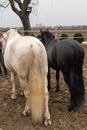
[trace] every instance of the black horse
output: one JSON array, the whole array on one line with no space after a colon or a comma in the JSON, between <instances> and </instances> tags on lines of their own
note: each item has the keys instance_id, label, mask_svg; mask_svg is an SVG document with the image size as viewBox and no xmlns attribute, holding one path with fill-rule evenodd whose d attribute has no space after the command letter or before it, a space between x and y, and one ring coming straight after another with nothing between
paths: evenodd
<instances>
[{"instance_id":1,"label":"black horse","mask_svg":"<svg viewBox=\"0 0 87 130\"><path fill-rule=\"evenodd\" d=\"M78 107L80 107L84 100L84 88L83 73L82 66L83 68L84 56L84 51L81 45L76 41L72 39L66 39L59 42L56 40L52 33L47 30L48 31L42 31L41 29L41 34L40 36L41 40L45 47L47 52L48 60L48 90L50 91L51 86L50 85L50 67L56 70L57 90L56 88L56 91L60 90L59 89L59 70L60 72L60 69L63 74L64 79L67 84L68 85L71 96L69 111L71 111Z\"/></svg>"}]
</instances>

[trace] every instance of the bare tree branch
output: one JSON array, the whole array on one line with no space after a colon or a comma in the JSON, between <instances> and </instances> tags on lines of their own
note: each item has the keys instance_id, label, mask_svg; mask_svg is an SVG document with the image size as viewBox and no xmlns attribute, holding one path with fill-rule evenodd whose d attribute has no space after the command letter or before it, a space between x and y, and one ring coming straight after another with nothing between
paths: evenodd
<instances>
[{"instance_id":1,"label":"bare tree branch","mask_svg":"<svg viewBox=\"0 0 87 130\"><path fill-rule=\"evenodd\" d=\"M6 1L1 2L3 1L0 1L0 7L5 8L7 8L10 4L8 0L7 1L5 0Z\"/></svg>"},{"instance_id":2,"label":"bare tree branch","mask_svg":"<svg viewBox=\"0 0 87 130\"><path fill-rule=\"evenodd\" d=\"M15 6L15 5L14 1L16 0L9 0L9 1L11 5L12 10L19 16L20 16L20 12Z\"/></svg>"},{"instance_id":3,"label":"bare tree branch","mask_svg":"<svg viewBox=\"0 0 87 130\"><path fill-rule=\"evenodd\" d=\"M35 6L39 4L39 0L33 0L30 2L32 3L30 4Z\"/></svg>"},{"instance_id":4,"label":"bare tree branch","mask_svg":"<svg viewBox=\"0 0 87 130\"><path fill-rule=\"evenodd\" d=\"M20 0L15 0L19 6L20 8L21 10L22 8L22 4Z\"/></svg>"},{"instance_id":5,"label":"bare tree branch","mask_svg":"<svg viewBox=\"0 0 87 130\"><path fill-rule=\"evenodd\" d=\"M7 5L4 5L0 4L0 7L7 8L9 6L9 2Z\"/></svg>"},{"instance_id":6,"label":"bare tree branch","mask_svg":"<svg viewBox=\"0 0 87 130\"><path fill-rule=\"evenodd\" d=\"M22 9L25 11L26 11L28 6L31 2L33 0L24 0L23 5L24 5Z\"/></svg>"},{"instance_id":7,"label":"bare tree branch","mask_svg":"<svg viewBox=\"0 0 87 130\"><path fill-rule=\"evenodd\" d=\"M32 0L31 3L32 8L33 6L32 11L32 12L36 17L38 13L37 6L38 4L39 6L39 0Z\"/></svg>"}]
</instances>

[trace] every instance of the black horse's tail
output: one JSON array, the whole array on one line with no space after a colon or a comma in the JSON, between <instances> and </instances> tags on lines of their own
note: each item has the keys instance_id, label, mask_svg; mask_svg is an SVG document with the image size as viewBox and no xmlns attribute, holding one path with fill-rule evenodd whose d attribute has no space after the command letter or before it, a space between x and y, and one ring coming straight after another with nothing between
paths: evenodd
<instances>
[{"instance_id":1,"label":"black horse's tail","mask_svg":"<svg viewBox=\"0 0 87 130\"><path fill-rule=\"evenodd\" d=\"M84 88L83 73L83 69L84 55L84 50L82 48L79 50L75 48L73 49L75 49L73 55L73 62L71 72L70 71L70 76L69 87L71 95L71 100L69 110L70 111L74 110L76 108L81 106L84 100Z\"/></svg>"}]
</instances>

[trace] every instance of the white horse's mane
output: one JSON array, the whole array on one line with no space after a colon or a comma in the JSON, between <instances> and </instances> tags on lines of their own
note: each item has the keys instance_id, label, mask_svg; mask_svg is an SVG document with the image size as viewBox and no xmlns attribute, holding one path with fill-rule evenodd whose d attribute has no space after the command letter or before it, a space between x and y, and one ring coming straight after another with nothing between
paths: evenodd
<instances>
[{"instance_id":1,"label":"white horse's mane","mask_svg":"<svg viewBox=\"0 0 87 130\"><path fill-rule=\"evenodd\" d=\"M3 37L2 40L3 38L2 44L3 42L3 51L4 51L6 46L8 45L6 44L11 44L14 40L21 36L17 31L18 30L12 29L8 30L7 32L3 33Z\"/></svg>"},{"instance_id":2,"label":"white horse's mane","mask_svg":"<svg viewBox=\"0 0 87 130\"><path fill-rule=\"evenodd\" d=\"M3 35L6 40L9 39L13 39L13 41L16 37L21 36L17 31L18 30L12 29L9 30L5 33Z\"/></svg>"}]
</instances>

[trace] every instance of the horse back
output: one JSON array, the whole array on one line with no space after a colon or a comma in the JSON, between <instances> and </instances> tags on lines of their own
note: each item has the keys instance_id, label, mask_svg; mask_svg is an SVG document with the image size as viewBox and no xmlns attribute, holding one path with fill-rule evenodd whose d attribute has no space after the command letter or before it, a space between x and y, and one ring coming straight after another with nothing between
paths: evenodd
<instances>
[{"instance_id":1,"label":"horse back","mask_svg":"<svg viewBox=\"0 0 87 130\"><path fill-rule=\"evenodd\" d=\"M58 62L56 63L58 63L60 68L63 67L67 66L65 67L69 68L71 67L71 64L72 66L76 59L78 63L79 60L81 64L83 64L84 56L84 50L80 44L76 41L72 39L66 39L61 41L60 41L58 45L56 45L57 47L56 46L57 51L56 49L58 60Z\"/></svg>"},{"instance_id":2,"label":"horse back","mask_svg":"<svg viewBox=\"0 0 87 130\"><path fill-rule=\"evenodd\" d=\"M30 62L34 60L34 57L39 57L42 51L43 55L47 56L46 55L45 49L42 43L37 39L33 37L27 36L23 36L25 37L20 37L15 40L7 47L10 47L6 50L5 59L9 59L4 61L6 61L6 66L8 69L13 68L16 72L18 68L18 70L24 70L26 71L25 74L27 71L28 65L29 67ZM19 69L18 67L19 65Z\"/></svg>"}]
</instances>

